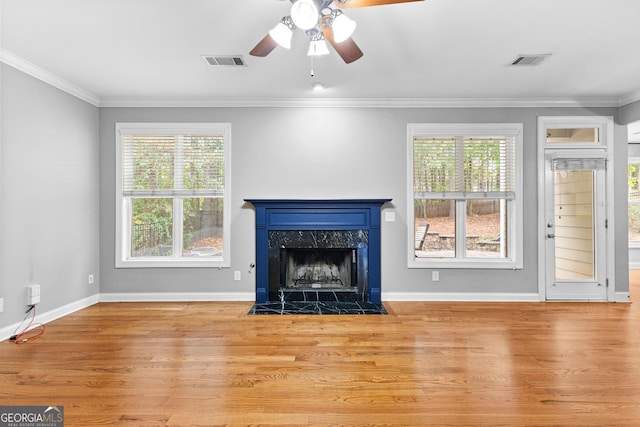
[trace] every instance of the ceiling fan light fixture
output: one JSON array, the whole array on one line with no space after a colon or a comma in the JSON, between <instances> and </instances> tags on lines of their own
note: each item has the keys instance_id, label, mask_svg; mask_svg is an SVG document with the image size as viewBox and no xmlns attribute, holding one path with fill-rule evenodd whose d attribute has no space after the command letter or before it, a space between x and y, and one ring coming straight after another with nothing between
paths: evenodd
<instances>
[{"instance_id":1,"label":"ceiling fan light fixture","mask_svg":"<svg viewBox=\"0 0 640 427\"><path fill-rule=\"evenodd\" d=\"M348 39L354 33L356 26L356 22L349 18L339 9L335 9L332 13L332 27L334 35L334 39L336 43L340 43Z\"/></svg>"},{"instance_id":2,"label":"ceiling fan light fixture","mask_svg":"<svg viewBox=\"0 0 640 427\"><path fill-rule=\"evenodd\" d=\"M311 38L308 52L308 56L315 56L326 55L330 53L326 42L323 33L320 32Z\"/></svg>"},{"instance_id":3,"label":"ceiling fan light fixture","mask_svg":"<svg viewBox=\"0 0 640 427\"><path fill-rule=\"evenodd\" d=\"M296 28L290 16L285 16L273 29L269 31L269 35L282 47L287 49L291 49L291 42L293 34L293 30Z\"/></svg>"},{"instance_id":4,"label":"ceiling fan light fixture","mask_svg":"<svg viewBox=\"0 0 640 427\"><path fill-rule=\"evenodd\" d=\"M303 30L308 30L314 27L318 24L319 14L318 8L313 0L298 0L292 5L291 12L291 17L297 27Z\"/></svg>"}]
</instances>

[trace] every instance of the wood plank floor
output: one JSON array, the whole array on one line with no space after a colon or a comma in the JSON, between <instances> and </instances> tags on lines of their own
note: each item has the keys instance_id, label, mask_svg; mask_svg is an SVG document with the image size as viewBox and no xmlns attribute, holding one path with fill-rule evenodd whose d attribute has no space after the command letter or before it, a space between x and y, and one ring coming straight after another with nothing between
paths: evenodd
<instances>
[{"instance_id":1,"label":"wood plank floor","mask_svg":"<svg viewBox=\"0 0 640 427\"><path fill-rule=\"evenodd\" d=\"M640 426L640 308L639 304L580 303L445 303L387 302L388 316L247 316L251 303L210 303L101 303L48 324L44 337L22 345L0 342L0 405L64 405L66 426L145 426L284 425L297 426ZM632 281L640 284L640 273Z\"/></svg>"}]
</instances>

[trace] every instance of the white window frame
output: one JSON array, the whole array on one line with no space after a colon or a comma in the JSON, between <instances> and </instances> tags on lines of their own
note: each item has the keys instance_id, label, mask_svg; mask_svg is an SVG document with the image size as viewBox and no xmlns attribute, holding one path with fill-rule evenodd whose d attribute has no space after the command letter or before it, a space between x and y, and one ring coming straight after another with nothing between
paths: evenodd
<instances>
[{"instance_id":1,"label":"white window frame","mask_svg":"<svg viewBox=\"0 0 640 427\"><path fill-rule=\"evenodd\" d=\"M523 269L523 154L523 123L492 123L478 124L456 123L433 124L409 123L407 127L407 230L408 268L435 268L444 269L449 268L468 269ZM507 245L509 257L504 258L415 258L415 248L413 174L413 152L414 138L418 137L443 138L458 136L489 137L515 137L515 199L508 204Z\"/></svg>"},{"instance_id":2,"label":"white window frame","mask_svg":"<svg viewBox=\"0 0 640 427\"><path fill-rule=\"evenodd\" d=\"M116 230L115 263L116 268L192 267L209 267L218 268L230 266L230 207L231 196L230 192L231 184L231 124L227 123L116 123ZM187 135L191 134L205 134L223 136L224 140L224 179L223 210L223 250L220 256L194 258L184 257L174 251L174 255L169 257L130 257L131 221L131 204L127 202L123 192L122 135ZM174 231L182 222L182 209L174 213ZM182 242L181 234L174 234L174 241Z\"/></svg>"},{"instance_id":3,"label":"white window frame","mask_svg":"<svg viewBox=\"0 0 640 427\"><path fill-rule=\"evenodd\" d=\"M634 249L640 248L640 241L633 241L629 240L628 245L629 248ZM629 157L628 160L628 164L640 164L640 157ZM640 204L640 201L631 201L627 199L627 204L630 205L636 205Z\"/></svg>"}]
</instances>

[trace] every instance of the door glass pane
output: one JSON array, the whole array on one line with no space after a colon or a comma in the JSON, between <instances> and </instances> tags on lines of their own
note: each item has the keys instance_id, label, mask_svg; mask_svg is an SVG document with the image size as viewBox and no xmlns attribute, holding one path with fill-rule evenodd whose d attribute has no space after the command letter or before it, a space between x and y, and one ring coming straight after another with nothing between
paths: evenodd
<instances>
[{"instance_id":1,"label":"door glass pane","mask_svg":"<svg viewBox=\"0 0 640 427\"><path fill-rule=\"evenodd\" d=\"M133 213L132 218L132 229L131 252L132 257L165 256L172 256L173 252L173 234L172 230L173 214L173 200L170 198L140 198L132 200Z\"/></svg>"},{"instance_id":2,"label":"door glass pane","mask_svg":"<svg viewBox=\"0 0 640 427\"><path fill-rule=\"evenodd\" d=\"M547 130L547 143L596 143L600 142L599 137L599 128L552 128Z\"/></svg>"},{"instance_id":3,"label":"door glass pane","mask_svg":"<svg viewBox=\"0 0 640 427\"><path fill-rule=\"evenodd\" d=\"M562 170L555 172L555 185L554 189L555 205L554 217L555 221L555 263L556 267L555 280L595 280L594 215L594 170Z\"/></svg>"},{"instance_id":4,"label":"door glass pane","mask_svg":"<svg viewBox=\"0 0 640 427\"><path fill-rule=\"evenodd\" d=\"M506 201L498 199L476 199L478 200L467 200L466 230L467 234L466 239L466 256L469 258L503 258L507 256L506 251L506 241L505 237L506 223Z\"/></svg>"},{"instance_id":5,"label":"door glass pane","mask_svg":"<svg viewBox=\"0 0 640 427\"><path fill-rule=\"evenodd\" d=\"M456 214L455 209L456 204L455 200L415 200L414 214L415 222L415 256L418 258L455 258L456 236L455 218Z\"/></svg>"},{"instance_id":6,"label":"door glass pane","mask_svg":"<svg viewBox=\"0 0 640 427\"><path fill-rule=\"evenodd\" d=\"M221 256L223 248L223 235L222 231L223 219L223 198L188 198L183 200L183 249L182 254L186 257L204 257Z\"/></svg>"},{"instance_id":7,"label":"door glass pane","mask_svg":"<svg viewBox=\"0 0 640 427\"><path fill-rule=\"evenodd\" d=\"M628 239L630 243L639 244L640 242L640 172L640 163L628 163Z\"/></svg>"},{"instance_id":8,"label":"door glass pane","mask_svg":"<svg viewBox=\"0 0 640 427\"><path fill-rule=\"evenodd\" d=\"M628 235L629 243L640 244L640 204L631 204L631 202L628 206Z\"/></svg>"}]
</instances>

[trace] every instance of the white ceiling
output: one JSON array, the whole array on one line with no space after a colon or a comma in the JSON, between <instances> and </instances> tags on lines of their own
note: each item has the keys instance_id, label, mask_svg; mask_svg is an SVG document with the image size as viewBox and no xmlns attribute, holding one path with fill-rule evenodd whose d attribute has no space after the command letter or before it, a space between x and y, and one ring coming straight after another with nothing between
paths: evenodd
<instances>
[{"instance_id":1,"label":"white ceiling","mask_svg":"<svg viewBox=\"0 0 640 427\"><path fill-rule=\"evenodd\" d=\"M265 100L314 98L345 99L461 100L532 100L588 100L618 106L640 99L640 0L435 0L344 10L359 24L353 37L364 53L364 57L347 66L335 52L315 59L315 77L310 77L311 61L306 54L309 39L297 29L290 52L279 47L265 58L250 57L248 53L283 16L289 14L290 2L281 0L0 0L3 61L29 63L95 96L102 105L133 100L162 101ZM243 55L247 67L208 67L201 55ZM552 54L541 65L533 67L509 67L518 54ZM313 82L323 82L328 89L321 93L311 92Z\"/></svg>"}]
</instances>

